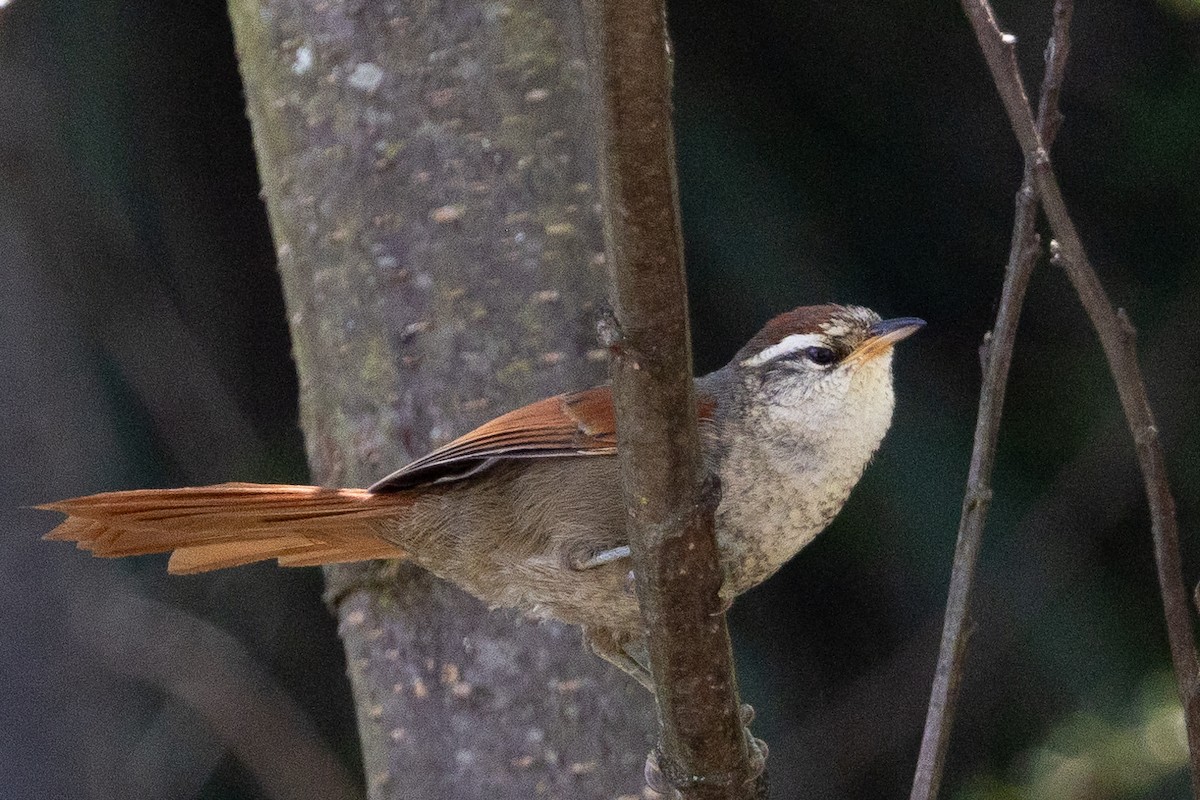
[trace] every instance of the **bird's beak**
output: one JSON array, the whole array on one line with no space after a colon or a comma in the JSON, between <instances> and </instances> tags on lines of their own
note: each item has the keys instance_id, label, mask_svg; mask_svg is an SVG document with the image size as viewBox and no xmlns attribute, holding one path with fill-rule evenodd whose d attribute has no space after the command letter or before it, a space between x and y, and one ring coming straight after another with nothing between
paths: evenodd
<instances>
[{"instance_id":1,"label":"bird's beak","mask_svg":"<svg viewBox=\"0 0 1200 800\"><path fill-rule=\"evenodd\" d=\"M869 328L868 337L856 347L846 360L864 363L889 351L898 342L912 335L926 325L925 321L914 316L879 321Z\"/></svg>"}]
</instances>

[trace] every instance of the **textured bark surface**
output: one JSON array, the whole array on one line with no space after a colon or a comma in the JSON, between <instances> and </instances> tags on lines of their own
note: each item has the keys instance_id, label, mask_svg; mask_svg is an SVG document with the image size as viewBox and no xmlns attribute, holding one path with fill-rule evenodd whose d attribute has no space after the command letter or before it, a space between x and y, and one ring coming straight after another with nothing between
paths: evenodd
<instances>
[{"instance_id":1,"label":"textured bark surface","mask_svg":"<svg viewBox=\"0 0 1200 800\"><path fill-rule=\"evenodd\" d=\"M606 355L595 347L594 319L606 287L581 13L575 4L558 2L304 3L293 0L231 0L230 6L266 199L280 262L301 386L302 422L315 478L326 485L360 486L498 413L538 397L604 380ZM372 798L620 797L640 792L642 762L652 741L653 707L642 689L583 650L578 631L553 624L532 625L506 612L490 612L459 591L409 566L373 564L328 570L327 579L347 653Z\"/></svg>"}]
</instances>

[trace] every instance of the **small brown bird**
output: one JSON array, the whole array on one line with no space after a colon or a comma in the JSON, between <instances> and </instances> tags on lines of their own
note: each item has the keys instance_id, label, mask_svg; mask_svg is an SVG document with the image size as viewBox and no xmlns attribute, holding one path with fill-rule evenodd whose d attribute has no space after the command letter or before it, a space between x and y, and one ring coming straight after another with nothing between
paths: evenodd
<instances>
[{"instance_id":1,"label":"small brown bird","mask_svg":"<svg viewBox=\"0 0 1200 800\"><path fill-rule=\"evenodd\" d=\"M205 487L104 493L40 506L69 515L46 539L74 541L97 556L114 557L171 551L170 572L194 573L274 558L287 567L382 558L408 558L489 603L581 625L593 650L649 686L639 607L629 579L632 567L618 477L614 411L609 387L600 387L539 401L503 415L398 470L365 490L231 483ZM823 305L799 308L773 318L724 368L696 380L705 463L722 481L715 525L725 578L722 595L729 600L769 577L828 525L844 503L889 427L894 406L891 347L925 325L917 318L883 320L868 308Z\"/></svg>"}]
</instances>

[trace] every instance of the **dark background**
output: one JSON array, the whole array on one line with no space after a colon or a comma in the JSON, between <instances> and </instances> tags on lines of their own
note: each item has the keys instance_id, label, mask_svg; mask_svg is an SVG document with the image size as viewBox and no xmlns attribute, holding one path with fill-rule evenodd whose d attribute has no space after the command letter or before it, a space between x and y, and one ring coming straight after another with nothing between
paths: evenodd
<instances>
[{"instance_id":1,"label":"dark background","mask_svg":"<svg viewBox=\"0 0 1200 800\"><path fill-rule=\"evenodd\" d=\"M98 490L232 480L305 480L286 327L224 7L219 3L18 0L0 13L0 571L0 798L271 797L264 764L316 744L358 775L351 704L333 624L321 605L319 572L259 566L202 578L165 580L163 558L103 563L37 540L53 521L27 505ZM717 368L769 315L801 303L841 300L929 320L928 329L899 351L897 420L872 468L831 530L730 613L745 696L757 707L779 798L906 796L920 738L972 435L979 372L977 348L995 310L1022 162L969 30L954 2L673 2L680 171L698 370ZM1131 446L1098 345L1062 274L1046 264L1035 274L1015 359L976 605L972 650L947 776L947 798L1184 798L1179 712L1170 676L1144 502ZM1200 517L1200 224L1200 6L1193 0L1094 0L1078 7L1055 159L1070 208L1109 293L1140 328L1139 346L1179 505L1188 585L1200 578L1200 553L1189 535ZM999 3L1003 26L1017 34L1027 84L1037 87L1051 9L1043 1ZM263 708L254 713L213 699L234 683Z\"/></svg>"}]
</instances>

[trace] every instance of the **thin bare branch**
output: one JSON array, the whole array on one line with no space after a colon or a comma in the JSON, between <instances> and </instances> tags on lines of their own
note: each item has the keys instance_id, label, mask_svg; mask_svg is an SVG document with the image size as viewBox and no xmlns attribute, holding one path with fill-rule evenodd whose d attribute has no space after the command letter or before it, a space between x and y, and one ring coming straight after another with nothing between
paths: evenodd
<instances>
[{"instance_id":1,"label":"thin bare branch","mask_svg":"<svg viewBox=\"0 0 1200 800\"><path fill-rule=\"evenodd\" d=\"M1057 123L1056 114L1047 117L1046 110L1055 108L1059 83L1047 81L1037 123L1034 119L1014 56L1014 38L1001 32L988 0L962 0L963 9L972 25L1025 158L1035 194L1045 212L1055 239L1050 248L1073 284L1101 342L1133 437L1150 507L1155 554L1177 684L1184 710L1189 744L1193 793L1200 797L1200 695L1197 684L1198 665L1187 595L1183 582L1174 504L1166 476L1164 455L1136 357L1133 329L1122 312L1115 311L1096 275L1069 214L1047 152ZM931 743L928 723L913 799L935 797L945 750L944 732ZM961 670L961 652L953 657L959 666L943 672L944 662L940 658L929 717L941 716L947 720L938 727L948 729L953 710L954 689ZM972 494L969 489L964 512L964 524L971 506L985 505L991 493ZM1056 32L1070 13L1070 0L1061 0L1056 7ZM1050 62L1065 56L1065 40L1050 49ZM963 609L948 608L945 635L951 632L951 614L966 615ZM978 542L961 560L973 564L978 552ZM938 684L944 685L948 703L939 704ZM959 553L965 549L960 538L954 574L959 577ZM960 631L951 641L954 648L962 648ZM964 598L970 591L970 569L965 580ZM952 577L952 603L955 596L955 581ZM926 749L933 749L926 761Z\"/></svg>"},{"instance_id":2,"label":"thin bare branch","mask_svg":"<svg viewBox=\"0 0 1200 800\"><path fill-rule=\"evenodd\" d=\"M975 436L954 561L940 650L912 792L911 800L930 800L937 796L955 711L967 642L967 620L974 575L992 493L991 480L1008 377L1024 297L1039 251L1039 238L1036 231L1037 209L1033 160L1027 159L1022 185L1017 194L1011 245L996 322L981 349L983 375ZM1069 49L1069 26L1073 10L1071 0L1057 0L1053 30L1046 51L1046 64L1037 125L1046 148L1050 147L1061 118L1057 104ZM1027 107L1023 87L1017 86Z\"/></svg>"},{"instance_id":3,"label":"thin bare branch","mask_svg":"<svg viewBox=\"0 0 1200 800\"><path fill-rule=\"evenodd\" d=\"M612 266L614 307L617 326L613 375L619 449L639 599L646 625L660 720L659 769L685 798L731 800L765 796L755 780L741 721L728 632L718 595L722 579L712 523L719 490L706 475L700 451L690 346L671 119L671 70L662 0L607 0L592 5L593 39L600 56L604 114L601 148L607 243Z\"/></svg>"},{"instance_id":4,"label":"thin bare branch","mask_svg":"<svg viewBox=\"0 0 1200 800\"><path fill-rule=\"evenodd\" d=\"M1149 504L1155 555L1177 685L1184 711L1189 745L1193 794L1200 797L1200 691L1197 683L1199 668L1182 570L1174 503L1166 475L1165 457L1136 357L1133 326L1112 305L1091 264L1064 201L1061 190L1028 105L1009 101L1020 92L1020 77L1010 51L1005 58L1006 40L996 25L986 0L964 0L964 7L988 9L986 16L972 14L972 23L1006 107L1014 131L1027 159L1038 164L1034 174L1040 201L1057 243L1058 261L1068 275L1101 341L1135 444Z\"/></svg>"}]
</instances>

